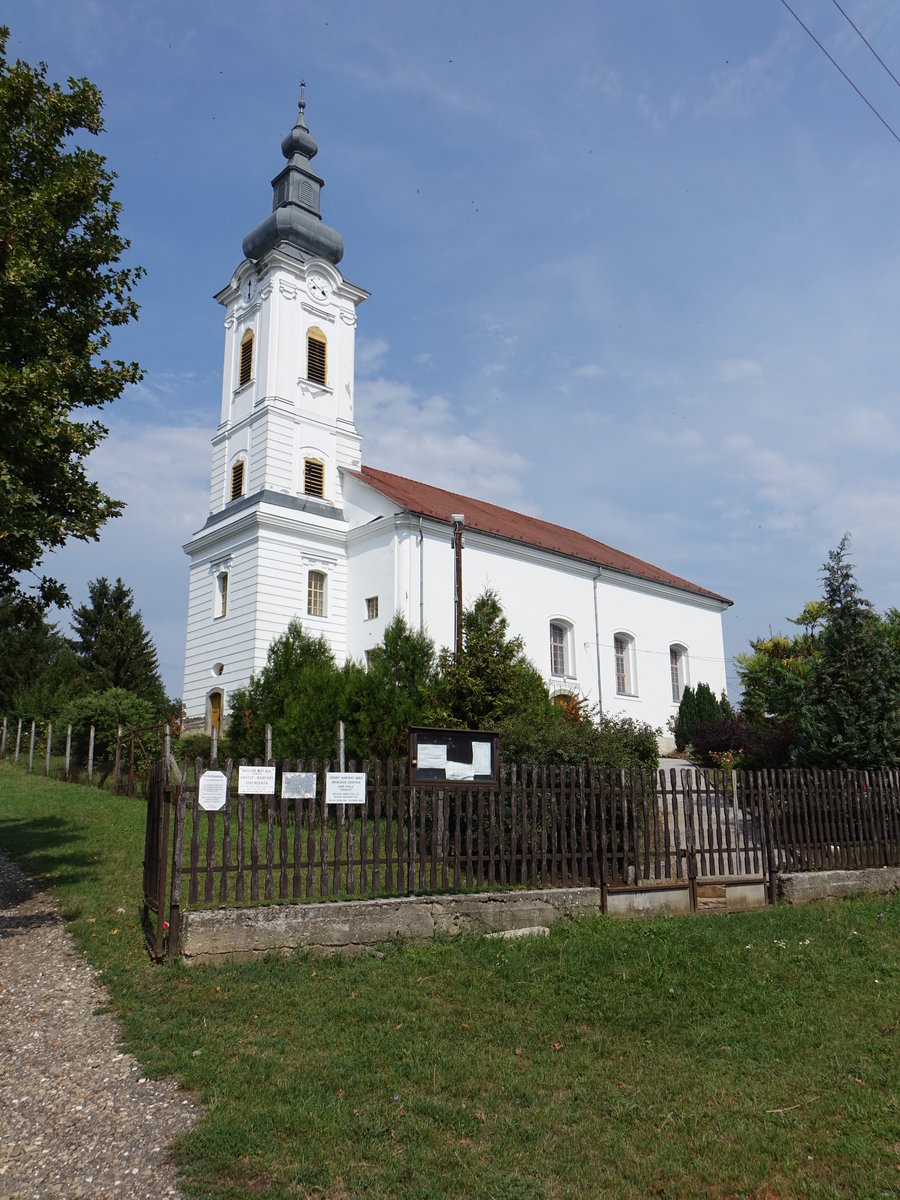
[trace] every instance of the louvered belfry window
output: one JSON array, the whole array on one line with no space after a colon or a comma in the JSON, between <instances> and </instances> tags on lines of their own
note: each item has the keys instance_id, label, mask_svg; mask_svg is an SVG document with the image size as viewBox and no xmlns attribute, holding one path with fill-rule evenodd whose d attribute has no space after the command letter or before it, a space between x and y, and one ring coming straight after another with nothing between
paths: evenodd
<instances>
[{"instance_id":1,"label":"louvered belfry window","mask_svg":"<svg viewBox=\"0 0 900 1200\"><path fill-rule=\"evenodd\" d=\"M304 494L324 497L324 466L320 461L307 458L304 462Z\"/></svg>"},{"instance_id":2,"label":"louvered belfry window","mask_svg":"<svg viewBox=\"0 0 900 1200\"><path fill-rule=\"evenodd\" d=\"M242 387L251 381L253 366L253 346L254 340L252 331L248 330L242 339L240 349L239 377L238 386Z\"/></svg>"},{"instance_id":3,"label":"louvered belfry window","mask_svg":"<svg viewBox=\"0 0 900 1200\"><path fill-rule=\"evenodd\" d=\"M327 381L327 348L324 336L319 330L310 330L307 337L308 364L307 369L307 377L312 382L325 386Z\"/></svg>"},{"instance_id":4,"label":"louvered belfry window","mask_svg":"<svg viewBox=\"0 0 900 1200\"><path fill-rule=\"evenodd\" d=\"M245 465L243 460L239 460L233 464L231 475L231 494L230 498L233 500L243 495L244 489L244 479Z\"/></svg>"}]
</instances>

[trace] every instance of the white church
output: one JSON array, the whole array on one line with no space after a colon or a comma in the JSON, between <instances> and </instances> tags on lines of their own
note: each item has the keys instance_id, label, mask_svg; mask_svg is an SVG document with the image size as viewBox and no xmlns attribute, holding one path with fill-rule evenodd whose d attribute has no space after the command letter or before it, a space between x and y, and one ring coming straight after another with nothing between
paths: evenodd
<instances>
[{"instance_id":1,"label":"white church","mask_svg":"<svg viewBox=\"0 0 900 1200\"><path fill-rule=\"evenodd\" d=\"M583 534L479 500L364 465L355 418L354 348L358 309L369 294L341 275L342 238L320 218L321 179L310 165L319 147L307 128L302 95L299 116L280 147L287 163L273 181L272 211L243 241L244 258L216 298L225 310L225 345L220 422L213 436L209 516L184 548L191 562L183 701L186 727L221 727L233 693L264 666L268 648L293 617L329 643L338 662L367 657L396 613L428 633L438 647L456 645L459 595L465 608L489 586L500 597L511 633L519 635L553 696L584 698L604 714L625 714L664 730L685 685L706 681L717 696L726 686L721 615L731 600Z\"/></svg>"}]
</instances>

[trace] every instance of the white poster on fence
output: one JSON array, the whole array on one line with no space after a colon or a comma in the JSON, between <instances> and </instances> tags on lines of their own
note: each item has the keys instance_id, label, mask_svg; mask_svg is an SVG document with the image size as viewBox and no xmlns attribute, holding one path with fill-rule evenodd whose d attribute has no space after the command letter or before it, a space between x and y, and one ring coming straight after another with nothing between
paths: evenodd
<instances>
[{"instance_id":1,"label":"white poster on fence","mask_svg":"<svg viewBox=\"0 0 900 1200\"><path fill-rule=\"evenodd\" d=\"M275 766L256 766L240 765L239 770L239 777L238 790L240 794L275 795L276 771Z\"/></svg>"},{"instance_id":2,"label":"white poster on fence","mask_svg":"<svg viewBox=\"0 0 900 1200\"><path fill-rule=\"evenodd\" d=\"M208 811L217 811L225 807L227 788L227 776L220 771L208 770L200 777L198 792L198 802L201 809Z\"/></svg>"},{"instance_id":3,"label":"white poster on fence","mask_svg":"<svg viewBox=\"0 0 900 1200\"><path fill-rule=\"evenodd\" d=\"M327 772L326 777L326 804L364 804L366 799L366 774L353 772Z\"/></svg>"}]
</instances>

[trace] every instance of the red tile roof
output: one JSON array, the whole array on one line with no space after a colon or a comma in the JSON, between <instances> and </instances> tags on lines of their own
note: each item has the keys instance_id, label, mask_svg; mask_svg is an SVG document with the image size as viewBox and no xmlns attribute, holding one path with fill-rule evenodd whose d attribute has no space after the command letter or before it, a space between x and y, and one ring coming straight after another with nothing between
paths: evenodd
<instances>
[{"instance_id":1,"label":"red tile roof","mask_svg":"<svg viewBox=\"0 0 900 1200\"><path fill-rule=\"evenodd\" d=\"M450 522L453 513L464 513L467 528L556 553L614 571L716 600L725 605L733 604L729 599L578 532L480 500L363 465L359 472L349 472L405 510L415 514Z\"/></svg>"}]
</instances>

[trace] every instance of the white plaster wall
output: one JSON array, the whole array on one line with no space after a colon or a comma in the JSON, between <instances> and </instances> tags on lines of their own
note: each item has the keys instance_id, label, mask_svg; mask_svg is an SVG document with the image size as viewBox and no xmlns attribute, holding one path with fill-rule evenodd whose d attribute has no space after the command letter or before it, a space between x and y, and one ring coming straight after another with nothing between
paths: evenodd
<instances>
[{"instance_id":1,"label":"white plaster wall","mask_svg":"<svg viewBox=\"0 0 900 1200\"><path fill-rule=\"evenodd\" d=\"M250 531L207 545L191 563L190 574L187 643L182 700L187 717L203 717L206 713L206 698L214 689L223 691L226 712L231 691L247 683L257 664L258 649L255 638L258 568L255 539ZM214 618L215 569L218 565L227 569L229 576L227 610L224 617ZM216 663L223 663L226 668L220 677L212 671Z\"/></svg>"},{"instance_id":2,"label":"white plaster wall","mask_svg":"<svg viewBox=\"0 0 900 1200\"><path fill-rule=\"evenodd\" d=\"M689 594L602 572L593 566L468 530L463 539L463 595L466 608L489 586L499 595L512 635L522 636L527 654L552 691L573 691L594 705L601 701L604 713L629 715L663 730L678 706L672 701L669 649L675 643L687 649L685 683L707 682L717 695L726 687L720 605ZM363 488L347 488L349 518L357 524L350 536L350 573L351 619L348 630L348 653L357 657L377 642L378 625L357 619L367 595L379 594L381 613L389 620L382 597L393 588L396 608L403 612L411 626L418 629L420 562L424 568L425 626L438 649L455 644L454 603L455 574L452 532L449 525L423 518L424 543L419 554L418 519L402 513L364 525ZM616 693L613 635L621 631L635 638L637 694L623 697ZM568 679L550 675L549 625L554 619L570 625ZM382 511L387 501L373 492L373 506ZM597 577L597 618L595 622L594 588Z\"/></svg>"}]
</instances>

